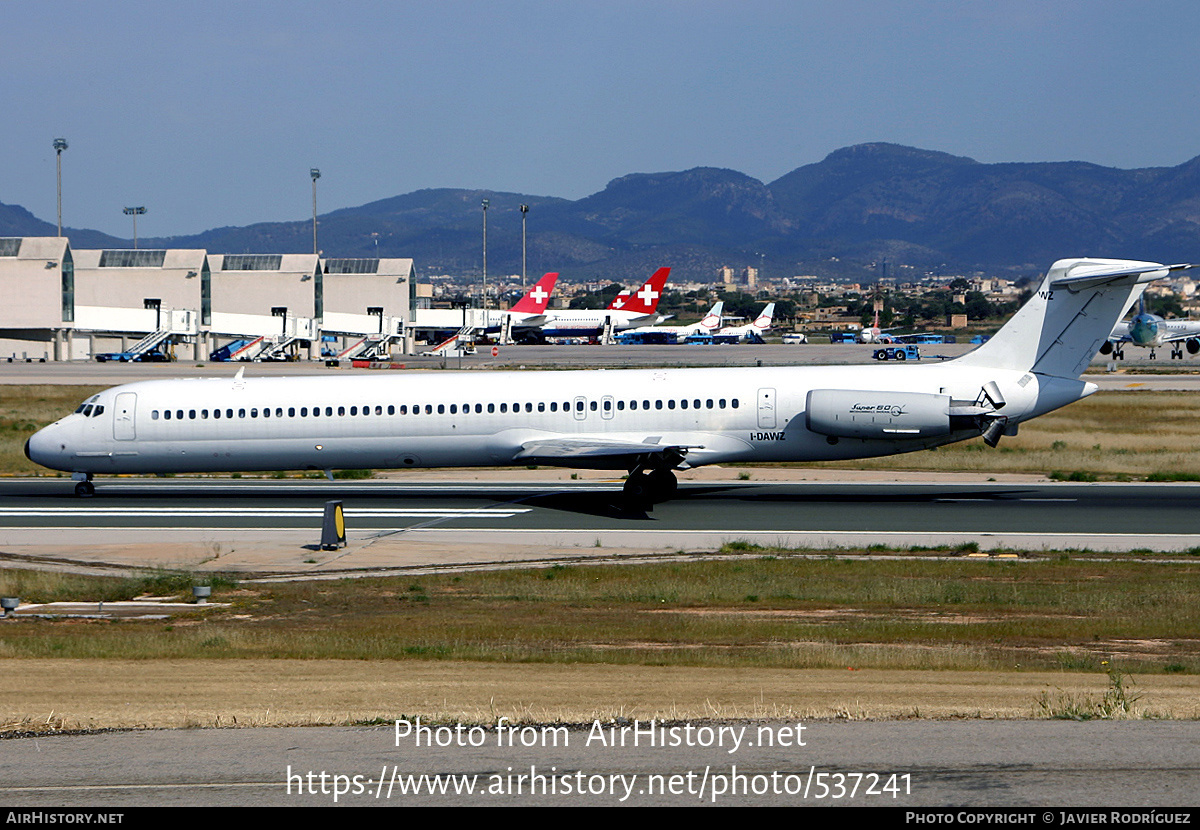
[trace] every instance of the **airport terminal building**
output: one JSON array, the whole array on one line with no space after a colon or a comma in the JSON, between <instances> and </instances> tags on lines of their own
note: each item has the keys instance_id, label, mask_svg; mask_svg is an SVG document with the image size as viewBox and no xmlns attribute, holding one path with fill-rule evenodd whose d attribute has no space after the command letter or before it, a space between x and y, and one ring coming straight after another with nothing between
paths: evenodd
<instances>
[{"instance_id":1,"label":"airport terminal building","mask_svg":"<svg viewBox=\"0 0 1200 830\"><path fill-rule=\"evenodd\" d=\"M221 349L225 358L259 360L378 357L404 350L411 334L417 291L411 258L326 258L313 254L213 254L201 249L72 250L67 237L0 237L0 286L7 301L0 309L0 360L147 359L207 360Z\"/></svg>"}]
</instances>

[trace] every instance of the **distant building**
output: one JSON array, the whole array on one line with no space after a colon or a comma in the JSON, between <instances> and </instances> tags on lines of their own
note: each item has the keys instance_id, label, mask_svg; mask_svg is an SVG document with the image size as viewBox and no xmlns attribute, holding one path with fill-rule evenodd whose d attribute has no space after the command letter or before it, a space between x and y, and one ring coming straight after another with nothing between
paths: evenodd
<instances>
[{"instance_id":1,"label":"distant building","mask_svg":"<svg viewBox=\"0 0 1200 830\"><path fill-rule=\"evenodd\" d=\"M0 355L58 360L86 358L100 352L125 352L131 348L185 349L191 359L207 359L211 350L230 341L263 339L279 349L269 357L297 356L306 347L313 357L323 333L353 338L385 333L395 340L411 321L417 296L412 259L323 259L314 254L211 254L202 249L72 250L66 238L0 238L0 284L11 298L19 298L0 313Z\"/></svg>"}]
</instances>

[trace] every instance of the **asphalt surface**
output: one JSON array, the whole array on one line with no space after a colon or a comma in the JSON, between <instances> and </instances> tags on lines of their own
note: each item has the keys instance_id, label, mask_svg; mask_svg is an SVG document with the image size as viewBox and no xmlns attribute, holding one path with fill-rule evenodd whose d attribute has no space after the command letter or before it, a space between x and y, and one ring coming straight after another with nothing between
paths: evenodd
<instances>
[{"instance_id":1,"label":"asphalt surface","mask_svg":"<svg viewBox=\"0 0 1200 830\"><path fill-rule=\"evenodd\" d=\"M977 545L982 551L1066 549L1185 551L1200 547L1200 485L1135 483L939 482L738 481L700 480L682 482L677 498L644 513L621 507L620 480L536 480L541 471L484 471L491 481L448 481L413 473L411 478L360 482L166 479L100 481L95 498L75 498L69 479L13 480L0 483L0 549L3 565L63 563L227 570L247 573L333 575L359 570L483 567L713 552L728 542L810 549ZM325 502L342 501L346 513L347 545L331 551L319 549Z\"/></svg>"},{"instance_id":2,"label":"asphalt surface","mask_svg":"<svg viewBox=\"0 0 1200 830\"><path fill-rule=\"evenodd\" d=\"M1200 790L1200 722L1088 722L1007 721L801 722L637 723L643 732L635 738L632 723L598 722L570 730L473 731L453 723L438 731L417 732L415 723L374 728L290 728L247 730L179 730L4 740L0 761L0 802L20 807L257 806L848 806L937 808L949 823L986 823L985 818L961 819L969 808L1023 808L1043 827L1071 823L1058 811L1071 806L1071 816L1101 815L1113 824L1109 809L1194 807ZM1143 816L1138 823L1163 823Z\"/></svg>"}]
</instances>

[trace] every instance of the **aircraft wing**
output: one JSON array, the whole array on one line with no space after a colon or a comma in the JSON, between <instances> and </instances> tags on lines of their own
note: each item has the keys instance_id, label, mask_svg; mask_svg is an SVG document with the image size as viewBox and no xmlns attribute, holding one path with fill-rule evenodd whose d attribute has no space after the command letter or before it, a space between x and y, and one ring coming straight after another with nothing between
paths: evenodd
<instances>
[{"instance_id":1,"label":"aircraft wing","mask_svg":"<svg viewBox=\"0 0 1200 830\"><path fill-rule=\"evenodd\" d=\"M546 438L526 442L521 445L521 451L514 456L514 460L534 458L553 459L566 462L572 460L631 457L675 451L682 455L691 449L702 449L702 445L687 446L683 445L614 440L599 438Z\"/></svg>"}]
</instances>

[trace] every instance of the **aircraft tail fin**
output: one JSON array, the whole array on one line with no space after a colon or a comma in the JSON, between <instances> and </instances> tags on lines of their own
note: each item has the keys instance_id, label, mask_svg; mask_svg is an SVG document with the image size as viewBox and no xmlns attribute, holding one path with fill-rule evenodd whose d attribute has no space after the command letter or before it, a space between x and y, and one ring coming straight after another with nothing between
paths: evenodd
<instances>
[{"instance_id":1,"label":"aircraft tail fin","mask_svg":"<svg viewBox=\"0 0 1200 830\"><path fill-rule=\"evenodd\" d=\"M712 308L702 320L698 327L705 331L710 331L719 328L721 324L723 313L723 301L718 300Z\"/></svg>"},{"instance_id":2,"label":"aircraft tail fin","mask_svg":"<svg viewBox=\"0 0 1200 830\"><path fill-rule=\"evenodd\" d=\"M995 368L1021 369L1046 375L1075 378L1082 373L1131 304L1142 285L1165 276L1172 271L1196 267L1189 264L1163 265L1158 263L1124 260L1076 258L1060 260L1054 263L1031 298L988 342L958 360L961 365Z\"/></svg>"},{"instance_id":3,"label":"aircraft tail fin","mask_svg":"<svg viewBox=\"0 0 1200 830\"><path fill-rule=\"evenodd\" d=\"M513 305L510 311L521 313L540 314L545 313L558 276L558 272L551 272L545 274L518 302Z\"/></svg>"},{"instance_id":4,"label":"aircraft tail fin","mask_svg":"<svg viewBox=\"0 0 1200 830\"><path fill-rule=\"evenodd\" d=\"M770 329L773 321L775 303L772 302L767 304L752 324L755 331L761 334Z\"/></svg>"},{"instance_id":5,"label":"aircraft tail fin","mask_svg":"<svg viewBox=\"0 0 1200 830\"><path fill-rule=\"evenodd\" d=\"M654 314L670 272L669 266L658 269L640 288L627 298L621 309L625 311L634 312L640 314Z\"/></svg>"}]
</instances>

